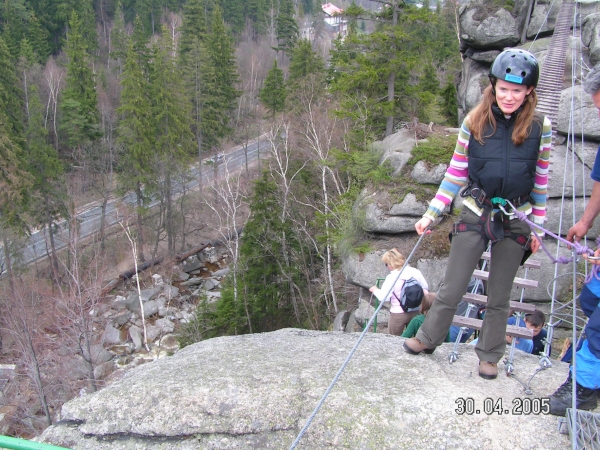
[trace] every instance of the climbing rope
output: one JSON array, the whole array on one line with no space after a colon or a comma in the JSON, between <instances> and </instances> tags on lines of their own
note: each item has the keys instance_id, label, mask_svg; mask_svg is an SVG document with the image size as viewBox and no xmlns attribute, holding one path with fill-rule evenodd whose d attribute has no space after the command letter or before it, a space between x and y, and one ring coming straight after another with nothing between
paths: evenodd
<instances>
[{"instance_id":1,"label":"climbing rope","mask_svg":"<svg viewBox=\"0 0 600 450\"><path fill-rule=\"evenodd\" d=\"M367 332L385 302L382 300L367 324L353 347L346 358L332 381L308 419L306 423L299 433L295 440L291 445L290 450L294 450L307 430L329 394L335 385ZM405 262L392 285L386 294L385 299L389 297L393 289L405 268L406 268L425 235L431 234L428 228L419 238Z\"/></svg>"}]
</instances>

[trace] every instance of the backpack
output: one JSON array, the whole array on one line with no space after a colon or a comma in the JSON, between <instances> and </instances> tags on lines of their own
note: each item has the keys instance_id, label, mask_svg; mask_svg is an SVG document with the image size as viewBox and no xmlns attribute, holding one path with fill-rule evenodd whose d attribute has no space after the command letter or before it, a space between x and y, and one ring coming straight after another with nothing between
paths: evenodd
<instances>
[{"instance_id":1,"label":"backpack","mask_svg":"<svg viewBox=\"0 0 600 450\"><path fill-rule=\"evenodd\" d=\"M411 277L409 280L405 280L400 293L400 298L394 290L393 294L394 296L399 302L401 307L405 313L418 311L422 302L424 295L423 288L415 278Z\"/></svg>"}]
</instances>

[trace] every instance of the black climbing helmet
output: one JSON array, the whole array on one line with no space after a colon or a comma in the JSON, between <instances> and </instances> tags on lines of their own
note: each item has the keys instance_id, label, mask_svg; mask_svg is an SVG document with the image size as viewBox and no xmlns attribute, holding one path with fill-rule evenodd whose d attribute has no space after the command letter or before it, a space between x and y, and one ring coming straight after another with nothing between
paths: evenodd
<instances>
[{"instance_id":1,"label":"black climbing helmet","mask_svg":"<svg viewBox=\"0 0 600 450\"><path fill-rule=\"evenodd\" d=\"M498 79L517 84L536 87L539 79L539 66L537 60L530 52L519 49L509 49L500 53L496 58L490 68L489 75L490 79Z\"/></svg>"}]
</instances>

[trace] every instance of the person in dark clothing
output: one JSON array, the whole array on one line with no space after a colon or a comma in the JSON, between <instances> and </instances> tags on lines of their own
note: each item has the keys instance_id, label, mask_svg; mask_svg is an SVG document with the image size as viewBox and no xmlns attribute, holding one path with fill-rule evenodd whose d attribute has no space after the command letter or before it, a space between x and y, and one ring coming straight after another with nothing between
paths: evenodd
<instances>
[{"instance_id":1,"label":"person in dark clothing","mask_svg":"<svg viewBox=\"0 0 600 450\"><path fill-rule=\"evenodd\" d=\"M533 331L533 339L531 340L519 338L521 345L517 344L517 348L519 349L535 355L539 355L543 352L547 335L547 331L543 328L545 324L545 316L542 311L536 310L534 313L526 314L523 321L523 319L512 316L507 321L508 325L515 325L528 328ZM507 336L507 344L511 343L512 339L511 337Z\"/></svg>"},{"instance_id":2,"label":"person in dark clothing","mask_svg":"<svg viewBox=\"0 0 600 450\"><path fill-rule=\"evenodd\" d=\"M533 349L531 353L535 355L539 355L543 353L546 341L547 335L547 330L543 328L545 324L545 315L542 311L536 310L534 313L525 315L525 320L528 325L529 323L529 328L533 330ZM548 354L550 354L550 348L549 346Z\"/></svg>"},{"instance_id":3,"label":"person in dark clothing","mask_svg":"<svg viewBox=\"0 0 600 450\"><path fill-rule=\"evenodd\" d=\"M530 234L530 226L499 208L508 202L516 209L528 215L534 223L542 225L545 217L548 170L552 134L550 121L535 112L537 97L535 90L539 76L539 68L536 58L529 52L518 49L509 49L500 53L491 66L489 74L490 84L484 91L482 100L467 116L462 124L453 156L444 178L426 213L414 226L418 234L423 234L465 185L463 206L459 221L454 227L450 253L443 284L417 336L404 342L404 348L409 354L430 353L444 341L458 304L461 300L474 270L489 242L492 244L487 306L481 333L475 350L479 359L479 375L485 379L495 379L498 372L497 363L504 355L506 344L505 338L511 287L518 268L527 253L534 253L540 246L538 239Z\"/></svg>"}]
</instances>

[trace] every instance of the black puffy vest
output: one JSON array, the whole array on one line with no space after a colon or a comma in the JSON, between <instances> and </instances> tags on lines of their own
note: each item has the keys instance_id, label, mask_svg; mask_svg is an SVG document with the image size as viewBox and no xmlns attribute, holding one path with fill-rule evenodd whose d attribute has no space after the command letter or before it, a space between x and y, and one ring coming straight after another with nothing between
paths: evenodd
<instances>
[{"instance_id":1,"label":"black puffy vest","mask_svg":"<svg viewBox=\"0 0 600 450\"><path fill-rule=\"evenodd\" d=\"M530 194L534 186L536 165L538 159L543 123L543 116L536 114L532 123L531 132L524 142L520 145L513 144L511 138L515 120L520 110L517 111L507 120L497 105L493 105L492 109L496 122L496 132L492 135L493 129L491 125L487 125L482 135L485 144L480 144L472 135L469 141L468 156L468 167L470 181L476 182L484 191L488 197L498 197L510 200Z\"/></svg>"}]
</instances>

